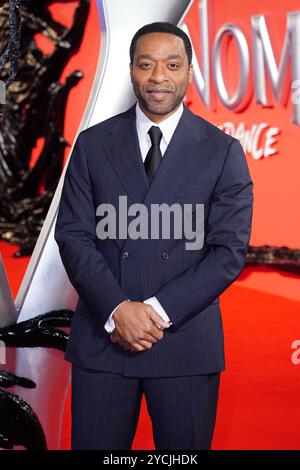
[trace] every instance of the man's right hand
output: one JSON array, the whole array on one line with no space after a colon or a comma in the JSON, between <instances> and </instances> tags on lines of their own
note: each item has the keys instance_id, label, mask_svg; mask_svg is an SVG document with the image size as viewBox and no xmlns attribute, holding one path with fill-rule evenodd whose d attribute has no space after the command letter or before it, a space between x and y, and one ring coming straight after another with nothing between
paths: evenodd
<instances>
[{"instance_id":1,"label":"man's right hand","mask_svg":"<svg viewBox=\"0 0 300 470\"><path fill-rule=\"evenodd\" d=\"M132 345L137 351L142 351L151 348L154 343L163 338L163 329L170 327L169 323L165 322L155 310L149 305L142 302L138 302L125 300L116 309L112 317L115 323L116 328L125 341ZM161 328L160 330L157 325Z\"/></svg>"}]
</instances>

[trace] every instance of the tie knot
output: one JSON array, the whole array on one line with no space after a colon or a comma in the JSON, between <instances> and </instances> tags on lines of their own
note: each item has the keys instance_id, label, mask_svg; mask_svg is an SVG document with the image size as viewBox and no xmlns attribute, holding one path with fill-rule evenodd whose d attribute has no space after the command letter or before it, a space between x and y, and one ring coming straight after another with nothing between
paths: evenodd
<instances>
[{"instance_id":1,"label":"tie knot","mask_svg":"<svg viewBox=\"0 0 300 470\"><path fill-rule=\"evenodd\" d=\"M162 137L162 133L159 127L155 126L153 126L149 129L148 133L150 137L152 145L160 145L160 142Z\"/></svg>"}]
</instances>

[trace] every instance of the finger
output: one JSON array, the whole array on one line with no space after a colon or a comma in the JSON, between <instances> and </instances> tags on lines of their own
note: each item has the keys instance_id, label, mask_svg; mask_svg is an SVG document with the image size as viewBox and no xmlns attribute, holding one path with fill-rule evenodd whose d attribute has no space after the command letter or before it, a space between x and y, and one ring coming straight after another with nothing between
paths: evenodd
<instances>
[{"instance_id":1,"label":"finger","mask_svg":"<svg viewBox=\"0 0 300 470\"><path fill-rule=\"evenodd\" d=\"M131 347L133 348L135 352L138 351L143 351L146 349L138 343L131 343Z\"/></svg>"},{"instance_id":2,"label":"finger","mask_svg":"<svg viewBox=\"0 0 300 470\"><path fill-rule=\"evenodd\" d=\"M138 340L138 341L142 340L143 341L149 342L153 344L154 344L163 337L163 333L156 328L155 331L152 332L152 326L150 331L144 332L143 336L139 337Z\"/></svg>"},{"instance_id":3,"label":"finger","mask_svg":"<svg viewBox=\"0 0 300 470\"><path fill-rule=\"evenodd\" d=\"M151 336L154 340L154 342L155 342L162 339L164 334L162 330L156 327L158 326L152 322L150 322L150 325L146 332L145 330L143 337L141 339L149 341L150 341Z\"/></svg>"},{"instance_id":4,"label":"finger","mask_svg":"<svg viewBox=\"0 0 300 470\"><path fill-rule=\"evenodd\" d=\"M126 345L127 347L130 346L128 342L121 336L119 336L118 341L118 342L121 346L125 348Z\"/></svg>"},{"instance_id":5,"label":"finger","mask_svg":"<svg viewBox=\"0 0 300 470\"><path fill-rule=\"evenodd\" d=\"M162 318L151 306L148 311L147 311L150 317L153 322L159 325L163 328L169 328L170 326L170 322L168 322L162 319Z\"/></svg>"},{"instance_id":6,"label":"finger","mask_svg":"<svg viewBox=\"0 0 300 470\"><path fill-rule=\"evenodd\" d=\"M124 340L122 338L118 337L117 339L117 343L121 345L122 347L124 344Z\"/></svg>"},{"instance_id":7,"label":"finger","mask_svg":"<svg viewBox=\"0 0 300 470\"><path fill-rule=\"evenodd\" d=\"M123 346L124 348L125 349L131 352L137 352L137 350L126 342L125 342Z\"/></svg>"},{"instance_id":8,"label":"finger","mask_svg":"<svg viewBox=\"0 0 300 470\"><path fill-rule=\"evenodd\" d=\"M141 339L138 340L133 342L129 343L135 347L138 345L139 346L143 348L143 350L146 349L150 349L152 347L152 343Z\"/></svg>"},{"instance_id":9,"label":"finger","mask_svg":"<svg viewBox=\"0 0 300 470\"><path fill-rule=\"evenodd\" d=\"M137 343L133 344L130 343L120 336L116 337L115 338L114 343L117 343L126 350L131 352L135 352L144 351L145 349L145 348Z\"/></svg>"},{"instance_id":10,"label":"finger","mask_svg":"<svg viewBox=\"0 0 300 470\"><path fill-rule=\"evenodd\" d=\"M111 339L113 343L117 343L121 345L122 347L123 345L125 341L125 340L119 333L119 332L114 330L112 334L111 335Z\"/></svg>"},{"instance_id":11,"label":"finger","mask_svg":"<svg viewBox=\"0 0 300 470\"><path fill-rule=\"evenodd\" d=\"M118 344L122 346L123 346L123 345L119 338L115 338L117 339L112 340L113 344Z\"/></svg>"},{"instance_id":12,"label":"finger","mask_svg":"<svg viewBox=\"0 0 300 470\"><path fill-rule=\"evenodd\" d=\"M119 332L120 331L116 329L116 336L118 340L124 342L122 341L126 341L125 337Z\"/></svg>"},{"instance_id":13,"label":"finger","mask_svg":"<svg viewBox=\"0 0 300 470\"><path fill-rule=\"evenodd\" d=\"M117 341L117 338L115 334L113 332L110 336L111 341L114 343L118 342Z\"/></svg>"}]
</instances>

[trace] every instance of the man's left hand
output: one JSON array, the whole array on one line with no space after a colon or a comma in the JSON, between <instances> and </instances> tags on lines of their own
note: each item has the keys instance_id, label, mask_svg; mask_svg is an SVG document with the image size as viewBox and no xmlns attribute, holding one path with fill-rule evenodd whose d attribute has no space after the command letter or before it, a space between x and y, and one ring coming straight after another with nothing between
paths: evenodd
<instances>
[{"instance_id":1,"label":"man's left hand","mask_svg":"<svg viewBox=\"0 0 300 470\"><path fill-rule=\"evenodd\" d=\"M110 335L110 338L113 343L117 343L121 346L126 350L133 352L140 352L140 350L135 348L135 347L124 339L117 329L118 328L115 328Z\"/></svg>"},{"instance_id":2,"label":"man's left hand","mask_svg":"<svg viewBox=\"0 0 300 470\"><path fill-rule=\"evenodd\" d=\"M123 348L132 352L137 352L137 349L136 349L127 342L120 334L117 329L118 328L115 328L110 335L110 338L113 343L117 343L121 345Z\"/></svg>"}]
</instances>

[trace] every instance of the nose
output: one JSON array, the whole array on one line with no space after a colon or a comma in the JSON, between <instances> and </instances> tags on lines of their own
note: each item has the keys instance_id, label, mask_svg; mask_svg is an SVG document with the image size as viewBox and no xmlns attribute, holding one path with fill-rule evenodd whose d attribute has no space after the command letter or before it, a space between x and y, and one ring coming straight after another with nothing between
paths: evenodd
<instances>
[{"instance_id":1,"label":"nose","mask_svg":"<svg viewBox=\"0 0 300 470\"><path fill-rule=\"evenodd\" d=\"M164 71L163 64L155 63L157 64L153 67L152 72L150 79L150 81L157 83L160 83L166 80L166 77Z\"/></svg>"}]
</instances>

